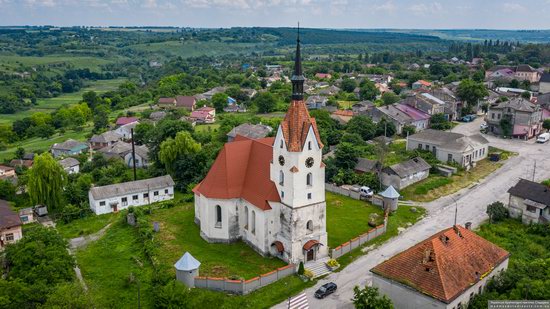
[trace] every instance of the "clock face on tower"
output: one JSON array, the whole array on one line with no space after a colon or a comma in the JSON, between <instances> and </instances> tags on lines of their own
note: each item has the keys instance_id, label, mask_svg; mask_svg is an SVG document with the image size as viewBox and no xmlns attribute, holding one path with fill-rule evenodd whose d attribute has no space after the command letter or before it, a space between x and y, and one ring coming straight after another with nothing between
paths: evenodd
<instances>
[{"instance_id":1,"label":"clock face on tower","mask_svg":"<svg viewBox=\"0 0 550 309\"><path fill-rule=\"evenodd\" d=\"M283 156L281 156L283 155L279 156L278 160L280 165L283 166L284 166L285 162L285 160Z\"/></svg>"},{"instance_id":2,"label":"clock face on tower","mask_svg":"<svg viewBox=\"0 0 550 309\"><path fill-rule=\"evenodd\" d=\"M314 163L314 159L312 157L308 157L310 158L307 158L305 162L306 166L306 167L310 168L312 167Z\"/></svg>"}]
</instances>

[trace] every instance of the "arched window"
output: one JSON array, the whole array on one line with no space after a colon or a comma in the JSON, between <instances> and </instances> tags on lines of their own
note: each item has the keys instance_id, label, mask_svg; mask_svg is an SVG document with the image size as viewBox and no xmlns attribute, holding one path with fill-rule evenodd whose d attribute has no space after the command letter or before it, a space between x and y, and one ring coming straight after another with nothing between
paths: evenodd
<instances>
[{"instance_id":1,"label":"arched window","mask_svg":"<svg viewBox=\"0 0 550 309\"><path fill-rule=\"evenodd\" d=\"M284 185L284 173L281 169L279 176L279 183L280 185Z\"/></svg>"},{"instance_id":2,"label":"arched window","mask_svg":"<svg viewBox=\"0 0 550 309\"><path fill-rule=\"evenodd\" d=\"M221 228L222 224L222 210L220 205L216 205L216 222L215 227L220 228Z\"/></svg>"},{"instance_id":3,"label":"arched window","mask_svg":"<svg viewBox=\"0 0 550 309\"><path fill-rule=\"evenodd\" d=\"M307 186L312 186L312 173L308 173L307 176L307 178L306 183L307 181Z\"/></svg>"},{"instance_id":4,"label":"arched window","mask_svg":"<svg viewBox=\"0 0 550 309\"><path fill-rule=\"evenodd\" d=\"M311 220L309 220L306 225L307 231L308 234L313 232L313 221Z\"/></svg>"},{"instance_id":5,"label":"arched window","mask_svg":"<svg viewBox=\"0 0 550 309\"><path fill-rule=\"evenodd\" d=\"M249 207L245 206L245 226L243 227L247 230L248 230L248 226L249 222L248 224L249 218L248 208Z\"/></svg>"},{"instance_id":6,"label":"arched window","mask_svg":"<svg viewBox=\"0 0 550 309\"><path fill-rule=\"evenodd\" d=\"M255 223L256 219L255 212L256 211L252 210L251 215L252 219L251 217L251 228L252 234L255 234L255 229L256 221Z\"/></svg>"},{"instance_id":7,"label":"arched window","mask_svg":"<svg viewBox=\"0 0 550 309\"><path fill-rule=\"evenodd\" d=\"M312 150L312 144L310 140L308 143L308 150Z\"/></svg>"}]
</instances>

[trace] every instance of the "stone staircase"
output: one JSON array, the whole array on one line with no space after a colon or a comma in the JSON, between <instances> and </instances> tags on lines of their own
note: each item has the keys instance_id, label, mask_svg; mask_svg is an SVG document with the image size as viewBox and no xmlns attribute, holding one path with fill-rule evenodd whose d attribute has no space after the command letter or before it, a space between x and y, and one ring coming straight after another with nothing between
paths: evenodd
<instances>
[{"instance_id":1,"label":"stone staircase","mask_svg":"<svg viewBox=\"0 0 550 309\"><path fill-rule=\"evenodd\" d=\"M319 277L330 273L330 269L326 266L326 262L330 259L327 257L325 258L314 261L309 262L304 265L304 268L310 270L314 274L314 278L318 278Z\"/></svg>"}]
</instances>

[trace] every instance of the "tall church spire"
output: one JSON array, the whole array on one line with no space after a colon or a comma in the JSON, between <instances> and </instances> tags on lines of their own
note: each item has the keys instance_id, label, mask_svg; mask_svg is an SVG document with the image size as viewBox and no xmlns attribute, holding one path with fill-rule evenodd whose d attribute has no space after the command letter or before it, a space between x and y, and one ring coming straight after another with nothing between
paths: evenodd
<instances>
[{"instance_id":1,"label":"tall church spire","mask_svg":"<svg viewBox=\"0 0 550 309\"><path fill-rule=\"evenodd\" d=\"M303 91L304 87L303 87L305 79L302 72L301 53L300 46L299 23L298 25L297 42L295 59L294 72L291 78L292 84L292 100L303 100Z\"/></svg>"}]
</instances>

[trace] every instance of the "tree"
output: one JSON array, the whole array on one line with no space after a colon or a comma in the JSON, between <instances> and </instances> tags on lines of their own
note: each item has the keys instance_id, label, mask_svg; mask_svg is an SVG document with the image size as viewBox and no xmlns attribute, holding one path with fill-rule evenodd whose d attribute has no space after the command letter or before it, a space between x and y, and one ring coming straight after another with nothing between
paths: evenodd
<instances>
[{"instance_id":1,"label":"tree","mask_svg":"<svg viewBox=\"0 0 550 309\"><path fill-rule=\"evenodd\" d=\"M376 126L370 118L362 115L359 115L352 118L348 123L346 129L347 133L354 133L358 134L365 140L369 140L375 137L376 131Z\"/></svg>"},{"instance_id":2,"label":"tree","mask_svg":"<svg viewBox=\"0 0 550 309\"><path fill-rule=\"evenodd\" d=\"M16 188L10 181L6 180L0 179L0 199L11 201L15 198L16 190Z\"/></svg>"},{"instance_id":3,"label":"tree","mask_svg":"<svg viewBox=\"0 0 550 309\"><path fill-rule=\"evenodd\" d=\"M394 93L392 92L384 92L381 97L384 105L390 105L395 103L399 101L400 99L400 97Z\"/></svg>"},{"instance_id":4,"label":"tree","mask_svg":"<svg viewBox=\"0 0 550 309\"><path fill-rule=\"evenodd\" d=\"M356 309L392 309L393 305L390 299L388 299L385 295L381 296L378 291L378 288L374 287L365 286L365 288L361 289L357 286L354 287L354 296L352 300Z\"/></svg>"},{"instance_id":5,"label":"tree","mask_svg":"<svg viewBox=\"0 0 550 309\"><path fill-rule=\"evenodd\" d=\"M529 91L526 91L522 92L521 96L523 99L530 100L531 98L531 93Z\"/></svg>"},{"instance_id":6,"label":"tree","mask_svg":"<svg viewBox=\"0 0 550 309\"><path fill-rule=\"evenodd\" d=\"M500 120L499 125L503 136L508 137L512 135L513 131L513 125L511 119L508 117L504 117Z\"/></svg>"},{"instance_id":7,"label":"tree","mask_svg":"<svg viewBox=\"0 0 550 309\"><path fill-rule=\"evenodd\" d=\"M487 211L485 212L489 215L490 221L490 222L494 223L506 219L509 215L507 208L506 208L502 202L498 201L492 203L487 206Z\"/></svg>"},{"instance_id":8,"label":"tree","mask_svg":"<svg viewBox=\"0 0 550 309\"><path fill-rule=\"evenodd\" d=\"M548 131L550 131L550 119L545 119L542 126L544 126L542 127Z\"/></svg>"},{"instance_id":9,"label":"tree","mask_svg":"<svg viewBox=\"0 0 550 309\"><path fill-rule=\"evenodd\" d=\"M108 121L109 111L108 107L104 105L99 105L94 111L93 121L94 123L94 132L97 133L99 132L108 126Z\"/></svg>"},{"instance_id":10,"label":"tree","mask_svg":"<svg viewBox=\"0 0 550 309\"><path fill-rule=\"evenodd\" d=\"M43 204L47 206L52 210L57 209L61 209L63 202L63 191L67 181L67 176L64 170L58 162L48 153L44 153L35 157L32 169L27 172L28 176L28 182L27 187L30 199L33 204Z\"/></svg>"},{"instance_id":11,"label":"tree","mask_svg":"<svg viewBox=\"0 0 550 309\"><path fill-rule=\"evenodd\" d=\"M432 129L439 130L446 130L451 129L452 125L447 119L444 114L440 113L439 114L435 114L431 116L430 121L430 126Z\"/></svg>"},{"instance_id":12,"label":"tree","mask_svg":"<svg viewBox=\"0 0 550 309\"><path fill-rule=\"evenodd\" d=\"M178 159L188 155L198 153L201 149L201 145L195 141L189 132L185 131L181 131L176 134L175 138L168 138L161 144L159 154L159 158L160 162L164 165L168 172L173 173L174 171L174 164Z\"/></svg>"},{"instance_id":13,"label":"tree","mask_svg":"<svg viewBox=\"0 0 550 309\"><path fill-rule=\"evenodd\" d=\"M367 80L361 85L360 90L360 96L361 100L374 100L379 93L380 93L378 89L376 88L374 83L371 81Z\"/></svg>"},{"instance_id":14,"label":"tree","mask_svg":"<svg viewBox=\"0 0 550 309\"><path fill-rule=\"evenodd\" d=\"M377 123L376 128L376 136L381 136L390 137L396 134L397 131L395 126L393 122L388 121L386 118L383 118Z\"/></svg>"},{"instance_id":15,"label":"tree","mask_svg":"<svg viewBox=\"0 0 550 309\"><path fill-rule=\"evenodd\" d=\"M488 91L483 83L475 81L471 79L466 79L461 81L457 89L457 94L460 99L466 102L470 107L477 106L478 101L482 99L488 95Z\"/></svg>"},{"instance_id":16,"label":"tree","mask_svg":"<svg viewBox=\"0 0 550 309\"><path fill-rule=\"evenodd\" d=\"M25 149L22 147L18 147L15 152L15 158L18 159L23 159L23 158L25 154Z\"/></svg>"},{"instance_id":17,"label":"tree","mask_svg":"<svg viewBox=\"0 0 550 309\"><path fill-rule=\"evenodd\" d=\"M357 84L355 80L348 78L346 78L342 80L341 85L342 90L349 93L354 91L357 86Z\"/></svg>"},{"instance_id":18,"label":"tree","mask_svg":"<svg viewBox=\"0 0 550 309\"><path fill-rule=\"evenodd\" d=\"M277 101L275 97L272 93L268 92L264 92L257 95L256 96L254 100L255 105L258 107L258 111L261 113L267 113L271 112L275 110Z\"/></svg>"},{"instance_id":19,"label":"tree","mask_svg":"<svg viewBox=\"0 0 550 309\"><path fill-rule=\"evenodd\" d=\"M213 107L217 110L215 111L219 113L223 112L223 109L227 106L228 102L228 98L227 94L223 93L217 93L212 96L212 103Z\"/></svg>"},{"instance_id":20,"label":"tree","mask_svg":"<svg viewBox=\"0 0 550 309\"><path fill-rule=\"evenodd\" d=\"M401 135L404 137L406 137L410 135L413 135L416 131L416 127L412 125L407 125L403 126Z\"/></svg>"},{"instance_id":21,"label":"tree","mask_svg":"<svg viewBox=\"0 0 550 309\"><path fill-rule=\"evenodd\" d=\"M336 159L335 163L338 168L347 169L352 169L356 166L358 159L359 154L355 146L349 143L343 142L338 145L335 152L335 159Z\"/></svg>"}]
</instances>

